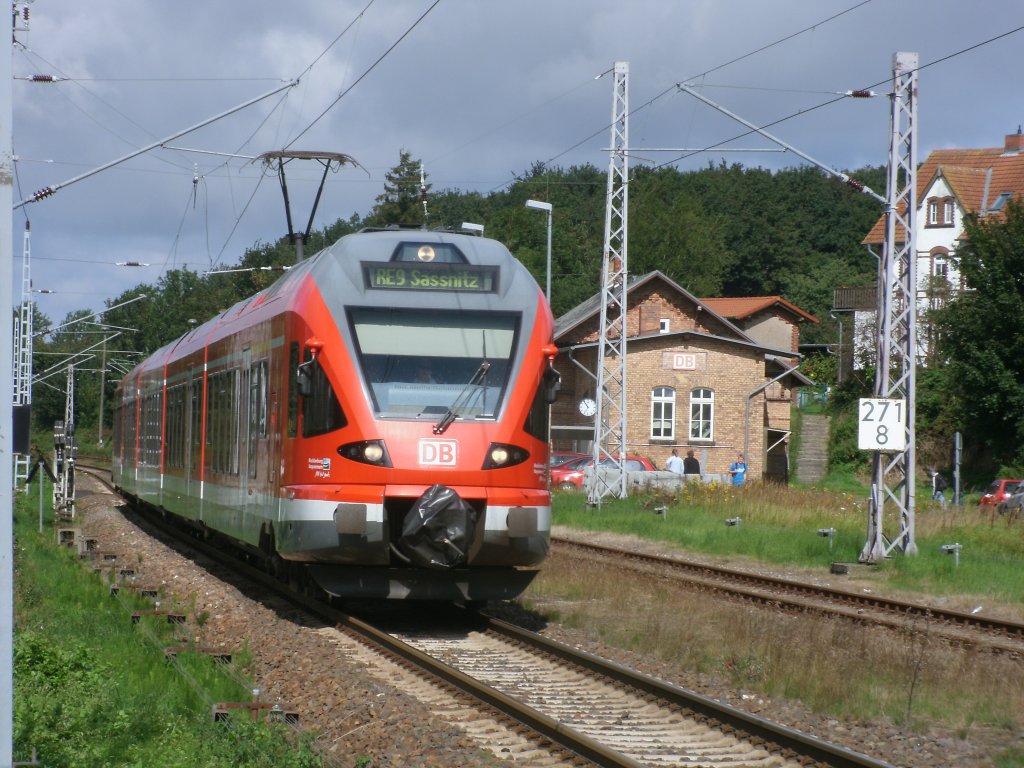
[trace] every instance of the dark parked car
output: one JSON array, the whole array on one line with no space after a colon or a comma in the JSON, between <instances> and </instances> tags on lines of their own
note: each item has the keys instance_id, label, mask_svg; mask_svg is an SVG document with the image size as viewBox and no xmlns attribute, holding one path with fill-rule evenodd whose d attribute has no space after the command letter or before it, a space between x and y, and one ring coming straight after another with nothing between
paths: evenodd
<instances>
[{"instance_id":1,"label":"dark parked car","mask_svg":"<svg viewBox=\"0 0 1024 768\"><path fill-rule=\"evenodd\" d=\"M551 471L551 483L552 487L564 490L582 490L584 473L587 468L593 465L593 460L589 456L578 460L570 462ZM626 456L625 471L655 471L656 467L651 461L644 457L634 456ZM602 460L602 464L611 463L612 459L606 458Z\"/></svg>"},{"instance_id":2,"label":"dark parked car","mask_svg":"<svg viewBox=\"0 0 1024 768\"><path fill-rule=\"evenodd\" d=\"M1018 479L1007 479L1003 478L994 480L978 500L981 507L990 506L996 506L1008 500L1013 492L1017 490L1022 481Z\"/></svg>"}]
</instances>

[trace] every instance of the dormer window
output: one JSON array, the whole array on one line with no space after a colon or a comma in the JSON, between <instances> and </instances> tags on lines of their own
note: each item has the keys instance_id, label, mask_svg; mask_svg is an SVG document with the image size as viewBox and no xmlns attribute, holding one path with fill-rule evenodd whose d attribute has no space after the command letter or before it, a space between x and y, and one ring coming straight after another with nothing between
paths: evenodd
<instances>
[{"instance_id":1,"label":"dormer window","mask_svg":"<svg viewBox=\"0 0 1024 768\"><path fill-rule=\"evenodd\" d=\"M953 197L948 196L940 198L937 197L929 198L927 202L927 226L931 227L954 226L955 206Z\"/></svg>"},{"instance_id":2,"label":"dormer window","mask_svg":"<svg viewBox=\"0 0 1024 768\"><path fill-rule=\"evenodd\" d=\"M1006 204L1012 196L1012 192L1002 192L996 199L989 208L988 213L995 213L1001 210Z\"/></svg>"}]
</instances>

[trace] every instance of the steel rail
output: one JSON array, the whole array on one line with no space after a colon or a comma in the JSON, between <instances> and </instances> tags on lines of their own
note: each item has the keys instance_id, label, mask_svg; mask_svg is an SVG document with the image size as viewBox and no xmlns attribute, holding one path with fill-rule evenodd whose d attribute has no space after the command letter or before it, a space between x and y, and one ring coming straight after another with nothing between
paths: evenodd
<instances>
[{"instance_id":1,"label":"steel rail","mask_svg":"<svg viewBox=\"0 0 1024 768\"><path fill-rule=\"evenodd\" d=\"M753 573L735 568L625 550L598 544L552 537L552 547L575 548L614 558L634 560L693 574L705 574L716 582L728 581L739 582L800 595L807 595L824 599L832 603L841 602L910 617L923 618L990 633L999 633L1015 639L1024 639L1024 623L957 611L905 600L810 584L781 577ZM762 595L735 587L720 587L742 595L764 599ZM1001 650L1021 650L1002 646ZM805 604L792 603L802 608L808 608ZM771 600L779 601L778 595L772 595ZM701 581L701 585L708 585L708 581Z\"/></svg>"},{"instance_id":2,"label":"steel rail","mask_svg":"<svg viewBox=\"0 0 1024 768\"><path fill-rule=\"evenodd\" d=\"M873 758L705 696L636 671L616 663L493 617L487 617L490 630L643 693L653 696L662 701L773 746L833 768L893 768L892 764Z\"/></svg>"}]
</instances>

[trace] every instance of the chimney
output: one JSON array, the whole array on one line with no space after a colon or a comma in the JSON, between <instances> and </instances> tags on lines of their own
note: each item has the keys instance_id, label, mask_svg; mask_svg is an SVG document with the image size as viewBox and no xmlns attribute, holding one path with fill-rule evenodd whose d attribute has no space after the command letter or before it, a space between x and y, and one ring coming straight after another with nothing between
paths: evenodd
<instances>
[{"instance_id":1,"label":"chimney","mask_svg":"<svg viewBox=\"0 0 1024 768\"><path fill-rule=\"evenodd\" d=\"M1014 134L1010 134L1005 136L1004 154L1019 154L1024 148L1024 135L1022 135L1022 130L1020 126L1018 126L1018 131Z\"/></svg>"}]
</instances>

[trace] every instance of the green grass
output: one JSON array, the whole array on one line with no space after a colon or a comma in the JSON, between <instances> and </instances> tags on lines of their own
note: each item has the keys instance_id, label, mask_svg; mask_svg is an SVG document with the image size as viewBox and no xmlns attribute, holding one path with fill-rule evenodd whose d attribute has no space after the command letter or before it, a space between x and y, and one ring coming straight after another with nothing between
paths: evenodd
<instances>
[{"instance_id":1,"label":"green grass","mask_svg":"<svg viewBox=\"0 0 1024 768\"><path fill-rule=\"evenodd\" d=\"M686 672L708 673L765 696L798 700L815 712L857 722L886 721L907 729L949 733L991 744L992 765L1024 767L1024 754L1017 747L1024 709L1024 670L1017 659L965 651L938 638L924 619L903 630L885 631L832 617L751 610L748 605L710 599L703 593L669 587L655 580L626 578L603 563L568 557L548 561L524 598L527 604L550 619L614 646L655 658ZM842 577L827 576L832 561L856 562L866 539L866 491L844 479L835 485L848 491L752 484L740 489L692 484L674 494L658 493L602 502L601 508L587 507L583 494L558 492L553 499L553 524L579 529L630 534L724 561L768 563L778 567L807 568L843 586ZM856 570L856 590L868 583L873 592L893 591L926 603L951 595L947 603L967 610L978 604L1014 615L1024 601L1024 524L979 513L976 507L941 510L927 502L917 508L917 556L893 556L874 569ZM940 549L948 543L962 544L959 563ZM832 550L817 530L835 528ZM726 526L725 519L739 517L740 525ZM653 513L660 505L667 508L664 516Z\"/></svg>"},{"instance_id":2,"label":"green grass","mask_svg":"<svg viewBox=\"0 0 1024 768\"><path fill-rule=\"evenodd\" d=\"M599 509L587 507L580 493L555 493L552 521L557 525L630 534L675 545L685 550L725 557L744 557L775 564L827 569L832 562L856 562L865 542L867 522L866 497L850 492L753 484L738 489L728 486L689 484L675 494L636 495L624 500L605 500ZM976 507L941 510L929 503L918 507L916 518L917 556L895 555L877 566L878 577L893 588L935 595L966 594L984 596L1011 603L1024 603L1024 522L1009 523L1005 519L978 512ZM942 551L943 545L960 543L959 561ZM821 529L835 529L830 550L829 539L818 534ZM656 506L666 506L666 515L653 514ZM726 519L739 518L739 525L726 525Z\"/></svg>"},{"instance_id":3,"label":"green grass","mask_svg":"<svg viewBox=\"0 0 1024 768\"><path fill-rule=\"evenodd\" d=\"M186 653L179 656L181 670L164 659L163 646L174 644L173 626L145 616L137 627L131 624L130 611L153 606L123 589L119 598L112 597L106 584L79 562L74 550L56 547L54 530L39 533L37 500L19 494L15 504L15 570L14 743L16 760L30 760L34 747L41 763L49 768L107 766L182 768L225 766L302 768L320 764L310 751L308 740L295 746L284 735L284 729L235 720L230 728L211 722L210 702L251 699L251 684L226 675L206 656Z\"/></svg>"}]
</instances>

